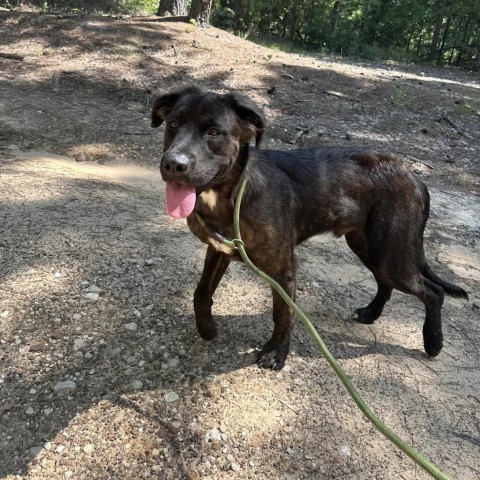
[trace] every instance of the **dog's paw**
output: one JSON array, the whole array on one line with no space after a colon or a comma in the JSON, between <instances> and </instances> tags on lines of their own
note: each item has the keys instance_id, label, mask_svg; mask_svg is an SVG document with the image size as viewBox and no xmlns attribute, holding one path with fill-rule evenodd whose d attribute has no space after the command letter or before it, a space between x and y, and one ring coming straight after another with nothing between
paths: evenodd
<instances>
[{"instance_id":1,"label":"dog's paw","mask_svg":"<svg viewBox=\"0 0 480 480\"><path fill-rule=\"evenodd\" d=\"M284 367L286 358L288 353L288 348L283 347L279 345L268 342L263 348L258 357L257 362L260 368L265 368L275 370L280 370Z\"/></svg>"},{"instance_id":2,"label":"dog's paw","mask_svg":"<svg viewBox=\"0 0 480 480\"><path fill-rule=\"evenodd\" d=\"M352 317L354 321L364 324L373 324L375 321L380 315L378 315L367 307L363 307L365 308L358 308L354 313Z\"/></svg>"},{"instance_id":3,"label":"dog's paw","mask_svg":"<svg viewBox=\"0 0 480 480\"><path fill-rule=\"evenodd\" d=\"M209 341L216 337L217 333L216 323L211 319L206 320L204 319L197 319L196 323L197 329L199 334L204 340Z\"/></svg>"},{"instance_id":4,"label":"dog's paw","mask_svg":"<svg viewBox=\"0 0 480 480\"><path fill-rule=\"evenodd\" d=\"M441 334L424 333L424 349L428 356L433 357L437 356L441 351L443 347L443 335Z\"/></svg>"}]
</instances>

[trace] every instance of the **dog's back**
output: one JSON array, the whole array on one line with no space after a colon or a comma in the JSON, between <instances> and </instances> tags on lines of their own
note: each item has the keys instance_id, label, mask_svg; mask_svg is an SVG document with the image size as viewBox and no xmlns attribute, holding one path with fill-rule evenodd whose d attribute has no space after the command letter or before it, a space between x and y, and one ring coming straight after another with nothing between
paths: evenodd
<instances>
[{"instance_id":1,"label":"dog's back","mask_svg":"<svg viewBox=\"0 0 480 480\"><path fill-rule=\"evenodd\" d=\"M255 156L249 173L250 177L259 175L262 179L251 179L262 188L258 193L264 202L274 204L273 194L282 197L282 203L291 203L293 207L292 217L297 234L297 244L313 235L330 231L339 237L352 230L368 228L368 222L372 220L372 215L376 216L378 221L394 221L403 217L415 218L415 224L420 225L425 206L424 185L413 176L399 159L389 155L376 153L365 149L360 149L333 147L315 147L284 152L271 150L251 153ZM272 187L267 190L262 187L267 183Z\"/></svg>"}]
</instances>

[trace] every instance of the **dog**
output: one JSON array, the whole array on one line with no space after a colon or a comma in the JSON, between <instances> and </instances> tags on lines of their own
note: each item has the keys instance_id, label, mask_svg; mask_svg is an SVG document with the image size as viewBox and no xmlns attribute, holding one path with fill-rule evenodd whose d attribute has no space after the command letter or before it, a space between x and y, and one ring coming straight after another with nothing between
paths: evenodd
<instances>
[{"instance_id":1,"label":"dog","mask_svg":"<svg viewBox=\"0 0 480 480\"><path fill-rule=\"evenodd\" d=\"M208 245L202 274L194 295L194 309L197 329L202 339L212 340L218 332L212 314L213 295L230 262L241 259L237 251L222 244L218 235L233 238L233 209L239 183L247 175L247 183L240 210L240 228L247 253L255 264L279 283L291 298L295 300L297 259L294 250L296 245L314 235L331 232L338 237L344 236L348 245L372 273L378 285L377 293L368 305L355 311L354 318L360 323L371 324L379 317L394 288L415 296L424 302L426 313L423 329L424 350L431 358L439 354L443 346L441 310L445 294L468 299L466 291L438 277L429 267L424 254L423 233L429 214L429 194L426 186L412 175L400 160L391 155L360 149L323 147L300 149L287 152L260 150L265 121L261 110L250 98L238 93L216 94L192 87L160 96L153 102L152 127L157 128L165 121L164 150L160 165L161 176L166 183L166 205L168 213L175 218L185 218L192 233ZM293 323L292 312L276 291L272 289L274 330L258 357L259 367L281 370L288 354ZM196 214L202 216L207 227L202 226Z\"/></svg>"}]
</instances>

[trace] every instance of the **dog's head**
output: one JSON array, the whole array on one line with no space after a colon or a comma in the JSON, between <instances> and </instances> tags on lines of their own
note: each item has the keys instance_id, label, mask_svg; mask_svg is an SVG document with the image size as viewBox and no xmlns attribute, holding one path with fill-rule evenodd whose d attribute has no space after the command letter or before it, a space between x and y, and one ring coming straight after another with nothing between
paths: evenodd
<instances>
[{"instance_id":1,"label":"dog's head","mask_svg":"<svg viewBox=\"0 0 480 480\"><path fill-rule=\"evenodd\" d=\"M247 145L254 139L258 148L262 137L264 123L263 116L256 104L247 97L236 93L231 93L224 95L201 91L193 87L185 90L160 96L154 102L152 114L152 127L156 128L165 121L164 152L160 167L162 178L167 182L176 182L202 189L216 183L226 175L237 159L241 145Z\"/></svg>"}]
</instances>

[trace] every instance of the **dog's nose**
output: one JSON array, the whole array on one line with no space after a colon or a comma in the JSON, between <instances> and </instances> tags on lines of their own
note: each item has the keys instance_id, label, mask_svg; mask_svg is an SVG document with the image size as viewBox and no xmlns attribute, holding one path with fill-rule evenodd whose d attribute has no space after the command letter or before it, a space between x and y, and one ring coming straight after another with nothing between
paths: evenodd
<instances>
[{"instance_id":1,"label":"dog's nose","mask_svg":"<svg viewBox=\"0 0 480 480\"><path fill-rule=\"evenodd\" d=\"M192 161L185 155L166 155L162 158L161 165L161 170L170 177L183 175L190 169Z\"/></svg>"}]
</instances>

